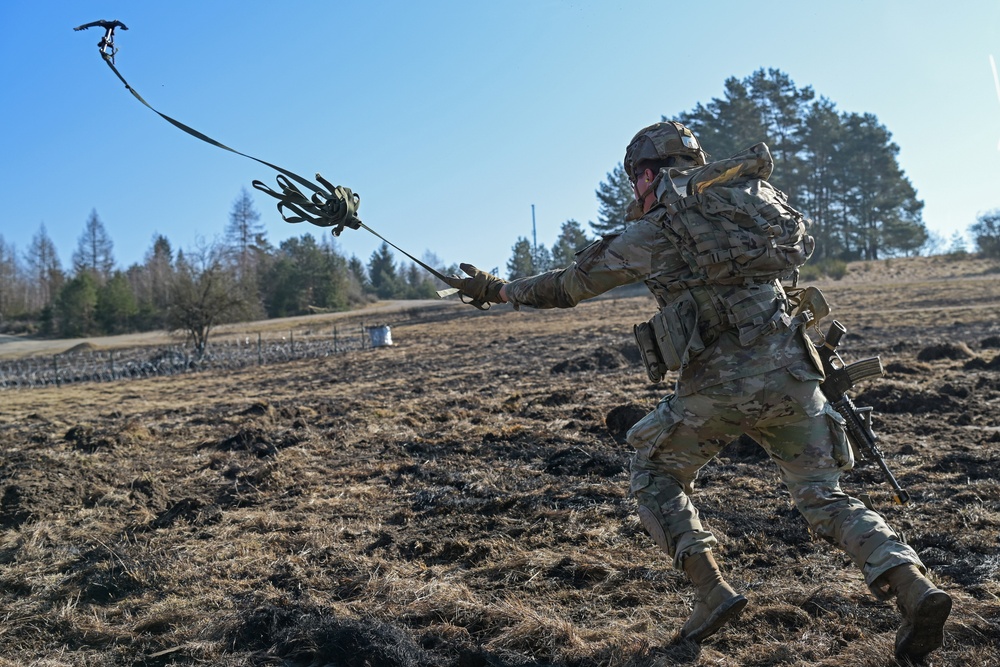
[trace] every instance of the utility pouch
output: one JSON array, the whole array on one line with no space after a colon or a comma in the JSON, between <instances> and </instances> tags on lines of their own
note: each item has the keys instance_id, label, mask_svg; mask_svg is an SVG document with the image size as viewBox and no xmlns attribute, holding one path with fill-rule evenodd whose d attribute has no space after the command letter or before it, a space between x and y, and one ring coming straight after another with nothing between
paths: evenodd
<instances>
[{"instance_id":1,"label":"utility pouch","mask_svg":"<svg viewBox=\"0 0 1000 667\"><path fill-rule=\"evenodd\" d=\"M645 367L649 378L652 383L660 383L668 370L661 357L654 336L652 327L648 321L633 325L633 332Z\"/></svg>"},{"instance_id":2,"label":"utility pouch","mask_svg":"<svg viewBox=\"0 0 1000 667\"><path fill-rule=\"evenodd\" d=\"M820 320L830 314L831 308L824 294L816 287L810 286L789 294L789 298L793 305L793 315L803 318L803 322L799 330L804 346L811 362L818 372L825 377L826 372L816 347L806 331L810 326L817 327Z\"/></svg>"},{"instance_id":3,"label":"utility pouch","mask_svg":"<svg viewBox=\"0 0 1000 667\"><path fill-rule=\"evenodd\" d=\"M810 312L806 322L806 326L817 326L820 320L830 314L831 308L824 294L817 288L812 286L788 291L788 297L793 307L792 314L799 315L806 311Z\"/></svg>"},{"instance_id":4,"label":"utility pouch","mask_svg":"<svg viewBox=\"0 0 1000 667\"><path fill-rule=\"evenodd\" d=\"M691 355L703 351L705 347L697 328L697 307L692 299L682 299L666 305L653 316L648 322L635 325L634 332L650 378L652 382L660 382L667 371L678 371L688 360Z\"/></svg>"}]
</instances>

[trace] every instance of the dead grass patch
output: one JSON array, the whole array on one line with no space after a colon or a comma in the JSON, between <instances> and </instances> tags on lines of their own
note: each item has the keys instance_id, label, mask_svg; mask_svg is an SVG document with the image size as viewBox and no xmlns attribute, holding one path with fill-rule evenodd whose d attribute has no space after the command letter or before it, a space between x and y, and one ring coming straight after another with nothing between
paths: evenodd
<instances>
[{"instance_id":1,"label":"dead grass patch","mask_svg":"<svg viewBox=\"0 0 1000 667\"><path fill-rule=\"evenodd\" d=\"M632 324L653 312L651 298L601 299L564 312L440 310L423 320L416 313L393 325L394 347L243 371L3 393L0 472L0 665L131 667L135 665L407 665L448 667L716 665L886 667L898 619L894 607L873 600L846 557L811 538L770 465L753 443L735 442L701 474L696 499L706 522L724 542L718 554L730 580L752 600L742 619L700 647L675 640L691 604L690 588L643 532L627 494L629 453L622 434L667 391L626 362ZM882 354L891 375L856 392L856 403L876 406L876 426L893 470L915 498L910 508L892 507L874 466L862 462L843 482L852 493L867 492L931 567L935 577L957 600L936 664L1000 665L1000 563L997 559L1000 489L993 473L1000 462L1000 380L985 342L1000 334L997 282L962 276L849 282L854 269L828 291L848 332L845 358ZM970 350L974 357L917 359L921 351L941 344Z\"/></svg>"}]
</instances>

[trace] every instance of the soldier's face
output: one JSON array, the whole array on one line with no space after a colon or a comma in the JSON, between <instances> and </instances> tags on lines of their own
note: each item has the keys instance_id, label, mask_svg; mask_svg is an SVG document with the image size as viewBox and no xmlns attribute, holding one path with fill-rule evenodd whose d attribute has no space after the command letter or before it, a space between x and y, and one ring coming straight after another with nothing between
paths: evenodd
<instances>
[{"instance_id":1,"label":"soldier's face","mask_svg":"<svg viewBox=\"0 0 1000 667\"><path fill-rule=\"evenodd\" d=\"M650 169L646 169L642 172L637 174L636 180L633 184L633 191L636 201L642 202L648 191L650 183L653 179L654 175Z\"/></svg>"}]
</instances>

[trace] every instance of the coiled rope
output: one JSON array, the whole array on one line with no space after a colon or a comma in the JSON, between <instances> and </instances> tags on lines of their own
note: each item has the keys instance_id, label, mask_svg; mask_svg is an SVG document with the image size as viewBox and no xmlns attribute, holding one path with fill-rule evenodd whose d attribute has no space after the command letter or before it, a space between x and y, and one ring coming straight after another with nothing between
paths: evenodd
<instances>
[{"instance_id":1,"label":"coiled rope","mask_svg":"<svg viewBox=\"0 0 1000 667\"><path fill-rule=\"evenodd\" d=\"M166 121L190 135L219 148L253 160L280 173L276 178L279 190L275 190L257 179L252 182L254 188L278 200L277 208L284 221L290 223L307 222L319 227L331 227L334 236L339 236L345 228L357 229L363 228L422 267L436 277L446 282L448 278L433 268L399 247L363 223L357 216L361 197L349 188L334 185L317 173L315 179L318 184L279 166L229 147L197 130L155 109L130 85L114 64L114 56L117 51L113 44L114 25L110 22L94 22L107 29L107 34L99 45L102 59L136 99ZM451 288L437 291L441 297L456 293L456 289ZM312 194L307 195L302 189Z\"/></svg>"}]
</instances>

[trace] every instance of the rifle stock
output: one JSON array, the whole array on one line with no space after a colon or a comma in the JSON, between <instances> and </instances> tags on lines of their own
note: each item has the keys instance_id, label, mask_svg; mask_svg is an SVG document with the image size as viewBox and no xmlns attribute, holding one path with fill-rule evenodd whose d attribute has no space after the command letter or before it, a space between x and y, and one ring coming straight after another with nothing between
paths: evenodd
<instances>
[{"instance_id":1,"label":"rifle stock","mask_svg":"<svg viewBox=\"0 0 1000 667\"><path fill-rule=\"evenodd\" d=\"M817 351L822 362L826 378L820 387L831 406L845 419L847 436L856 452L864 458L874 460L893 489L893 498L898 505L907 505L910 501L910 496L900 485L890 470L877 443L878 439L871 426L871 408L857 408L846 393L862 380L884 375L884 370L878 356L845 365L836 351L841 339L846 333L846 328L836 319L831 325L823 343L817 345Z\"/></svg>"}]
</instances>

